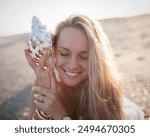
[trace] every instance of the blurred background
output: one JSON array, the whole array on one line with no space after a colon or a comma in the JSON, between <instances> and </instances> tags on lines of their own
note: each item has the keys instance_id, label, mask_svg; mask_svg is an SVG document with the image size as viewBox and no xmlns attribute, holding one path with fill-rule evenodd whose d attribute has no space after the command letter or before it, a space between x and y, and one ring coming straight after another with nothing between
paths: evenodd
<instances>
[{"instance_id":1,"label":"blurred background","mask_svg":"<svg viewBox=\"0 0 150 137\"><path fill-rule=\"evenodd\" d=\"M35 77L25 58L23 50L29 37L29 34L31 30L31 24L32 16L36 16L39 17L43 24L47 25L47 30L53 30L56 24L61 20L73 13L82 13L92 17L100 22L109 38L115 55L119 70L123 80L125 89L125 94L129 99L137 104L145 112L145 119L150 119L150 102L149 104L150 96L150 72L149 74L150 66L150 0L57 0L53 1L47 0L0 0L0 73L0 120L5 119L9 120L14 119L22 119L24 114L29 110L31 95L31 88Z\"/></svg>"}]
</instances>

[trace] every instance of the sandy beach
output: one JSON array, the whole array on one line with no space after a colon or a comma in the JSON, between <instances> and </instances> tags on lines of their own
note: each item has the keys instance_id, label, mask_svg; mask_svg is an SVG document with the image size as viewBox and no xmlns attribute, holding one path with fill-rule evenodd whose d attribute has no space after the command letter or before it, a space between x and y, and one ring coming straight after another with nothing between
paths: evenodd
<instances>
[{"instance_id":1,"label":"sandy beach","mask_svg":"<svg viewBox=\"0 0 150 137\"><path fill-rule=\"evenodd\" d=\"M149 104L150 96L150 83L149 85L150 77L150 72L149 74L150 68L150 14L142 15L134 17L122 18L117 18L105 20L100 21L104 29L110 40L114 53L122 79L124 84L125 90L125 94L129 99L137 104L144 111L145 115L145 119L150 119L150 102ZM0 120L5 119L9 120L14 119L22 119L22 114L27 111L28 111L30 103L31 95L31 88L35 77L33 71L29 66L25 58L24 53L24 48L28 39L29 34L22 34L20 35L16 35L5 37L0 37Z\"/></svg>"}]
</instances>

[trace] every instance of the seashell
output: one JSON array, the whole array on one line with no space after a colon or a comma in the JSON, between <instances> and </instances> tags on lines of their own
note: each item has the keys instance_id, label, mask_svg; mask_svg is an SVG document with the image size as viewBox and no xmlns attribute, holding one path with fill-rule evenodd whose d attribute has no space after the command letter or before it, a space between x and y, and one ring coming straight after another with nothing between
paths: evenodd
<instances>
[{"instance_id":1,"label":"seashell","mask_svg":"<svg viewBox=\"0 0 150 137\"><path fill-rule=\"evenodd\" d=\"M47 31L46 26L47 25L43 25L39 19L35 16L34 15L32 19L32 23L31 30L32 30L30 34L29 40L28 40L26 48L30 50L32 58L37 62L39 62L40 57L43 55L44 51L44 49L49 49L50 55L50 61L52 61L52 43L53 35L52 33Z\"/></svg>"}]
</instances>

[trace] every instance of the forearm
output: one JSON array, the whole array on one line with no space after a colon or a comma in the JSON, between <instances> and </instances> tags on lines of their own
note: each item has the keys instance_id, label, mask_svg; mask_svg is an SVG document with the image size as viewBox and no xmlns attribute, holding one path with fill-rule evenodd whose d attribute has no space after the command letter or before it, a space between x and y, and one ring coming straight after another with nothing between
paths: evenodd
<instances>
[{"instance_id":1,"label":"forearm","mask_svg":"<svg viewBox=\"0 0 150 137\"><path fill-rule=\"evenodd\" d=\"M36 107L33 101L33 97L36 92L32 90L31 91L31 101L30 110L28 114L28 119L32 120L30 119L32 119L36 109ZM38 86L38 82L37 77L34 82L32 87L37 86Z\"/></svg>"}]
</instances>

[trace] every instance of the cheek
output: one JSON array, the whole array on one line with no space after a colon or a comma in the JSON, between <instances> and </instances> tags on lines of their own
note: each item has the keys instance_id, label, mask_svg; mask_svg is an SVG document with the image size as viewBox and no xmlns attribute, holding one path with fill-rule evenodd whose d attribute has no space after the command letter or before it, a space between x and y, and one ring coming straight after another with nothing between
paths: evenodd
<instances>
[{"instance_id":1,"label":"cheek","mask_svg":"<svg viewBox=\"0 0 150 137\"><path fill-rule=\"evenodd\" d=\"M84 61L82 64L82 66L86 71L87 73L88 69L88 61Z\"/></svg>"},{"instance_id":2,"label":"cheek","mask_svg":"<svg viewBox=\"0 0 150 137\"><path fill-rule=\"evenodd\" d=\"M88 62L84 63L83 64L84 73L85 77L88 77Z\"/></svg>"}]
</instances>

